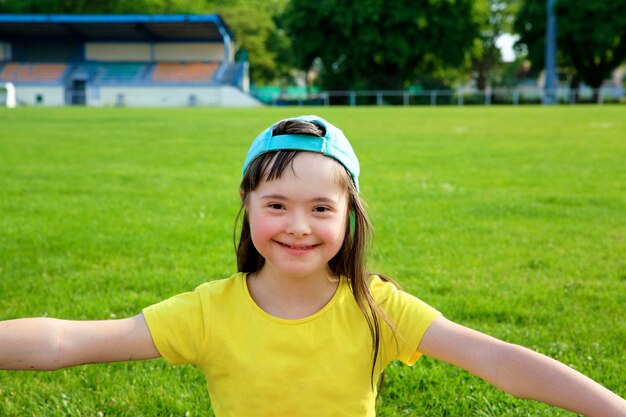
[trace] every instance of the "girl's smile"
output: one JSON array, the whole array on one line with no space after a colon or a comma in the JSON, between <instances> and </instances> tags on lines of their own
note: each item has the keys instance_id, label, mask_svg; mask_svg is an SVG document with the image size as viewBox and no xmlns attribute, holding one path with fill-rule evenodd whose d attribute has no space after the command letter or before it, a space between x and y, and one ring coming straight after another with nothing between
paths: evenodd
<instances>
[{"instance_id":1,"label":"girl's smile","mask_svg":"<svg viewBox=\"0 0 626 417\"><path fill-rule=\"evenodd\" d=\"M301 254L305 254L309 252L313 249L319 246L318 244L304 246L296 244L292 245L289 244L276 241L276 243L280 245L290 252L296 255Z\"/></svg>"},{"instance_id":2,"label":"girl's smile","mask_svg":"<svg viewBox=\"0 0 626 417\"><path fill-rule=\"evenodd\" d=\"M251 192L246 202L246 207L249 217L252 241L256 249L266 260L265 269L286 277L322 275L328 277L328 261L336 255L342 246L346 228L348 206L346 192L337 179L337 175L342 173L343 168L334 160L319 154L303 152L294 159L293 166L286 169L280 178L269 181L263 180L257 188Z\"/></svg>"}]
</instances>

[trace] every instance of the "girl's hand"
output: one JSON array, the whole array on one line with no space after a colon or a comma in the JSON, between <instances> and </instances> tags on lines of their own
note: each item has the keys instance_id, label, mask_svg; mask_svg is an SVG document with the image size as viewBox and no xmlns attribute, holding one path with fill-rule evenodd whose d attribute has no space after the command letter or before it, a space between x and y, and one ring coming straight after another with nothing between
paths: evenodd
<instances>
[{"instance_id":1,"label":"girl's hand","mask_svg":"<svg viewBox=\"0 0 626 417\"><path fill-rule=\"evenodd\" d=\"M452 322L440 316L433 322L424 335L418 349L421 353L462 368L482 378L505 391L517 397L536 400L588 416L615 416L626 417L626 401L582 374L555 360L517 345L510 344Z\"/></svg>"},{"instance_id":2,"label":"girl's hand","mask_svg":"<svg viewBox=\"0 0 626 417\"><path fill-rule=\"evenodd\" d=\"M43 370L51 370L89 363L112 362L156 358L160 356L154 344L143 314L134 317L120 320L88 321L74 321L42 318L19 319L0 322L0 369Z\"/></svg>"}]
</instances>

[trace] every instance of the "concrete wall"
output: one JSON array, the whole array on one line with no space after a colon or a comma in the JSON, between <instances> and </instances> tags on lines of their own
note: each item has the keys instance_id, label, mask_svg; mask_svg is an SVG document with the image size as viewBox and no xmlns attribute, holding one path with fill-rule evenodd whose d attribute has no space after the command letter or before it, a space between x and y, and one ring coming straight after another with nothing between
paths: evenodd
<instances>
[{"instance_id":1,"label":"concrete wall","mask_svg":"<svg viewBox=\"0 0 626 417\"><path fill-rule=\"evenodd\" d=\"M0 61L7 60L5 61L10 61L12 58L12 53L11 44L6 42L0 42Z\"/></svg>"},{"instance_id":2,"label":"concrete wall","mask_svg":"<svg viewBox=\"0 0 626 417\"><path fill-rule=\"evenodd\" d=\"M253 107L262 106L262 103L233 86L222 86L212 87L192 86L188 87L174 86L147 87L143 86L105 87L88 86L85 99L88 106L99 107L125 106L132 107L179 107L202 106L229 107ZM18 85L16 89L17 105L40 106L60 106L65 105L65 92L63 86L30 86Z\"/></svg>"},{"instance_id":3,"label":"concrete wall","mask_svg":"<svg viewBox=\"0 0 626 417\"><path fill-rule=\"evenodd\" d=\"M85 44L85 59L91 61L111 61L134 62L159 61L222 61L224 58L224 45L218 42L162 43L118 43L90 42Z\"/></svg>"},{"instance_id":4,"label":"concrete wall","mask_svg":"<svg viewBox=\"0 0 626 417\"><path fill-rule=\"evenodd\" d=\"M224 47L223 43L201 42L203 43L154 43L154 57L156 61L220 61L224 60Z\"/></svg>"},{"instance_id":5,"label":"concrete wall","mask_svg":"<svg viewBox=\"0 0 626 417\"><path fill-rule=\"evenodd\" d=\"M151 60L151 46L147 43L106 43L92 42L85 44L85 59L91 61L138 61L143 62Z\"/></svg>"},{"instance_id":6,"label":"concrete wall","mask_svg":"<svg viewBox=\"0 0 626 417\"><path fill-rule=\"evenodd\" d=\"M120 87L110 86L104 87L89 87L87 93L87 102L89 106L169 107L206 106L241 107L253 107L262 105L259 101L235 88L230 86L211 87L193 86L188 87L176 86L170 87L166 86L154 87L139 86L135 87L129 86Z\"/></svg>"},{"instance_id":7,"label":"concrete wall","mask_svg":"<svg viewBox=\"0 0 626 417\"><path fill-rule=\"evenodd\" d=\"M64 88L61 86L32 86L16 85L16 96L18 105L43 106L60 106L65 104L64 99Z\"/></svg>"},{"instance_id":8,"label":"concrete wall","mask_svg":"<svg viewBox=\"0 0 626 417\"><path fill-rule=\"evenodd\" d=\"M254 98L231 86L209 87L117 87L98 87L88 86L85 99L88 106L95 107L111 107L116 106L139 107L183 107L204 106L227 107L256 107L264 105ZM65 89L61 86L30 86L18 85L16 89L17 105L38 106L65 106Z\"/></svg>"}]
</instances>

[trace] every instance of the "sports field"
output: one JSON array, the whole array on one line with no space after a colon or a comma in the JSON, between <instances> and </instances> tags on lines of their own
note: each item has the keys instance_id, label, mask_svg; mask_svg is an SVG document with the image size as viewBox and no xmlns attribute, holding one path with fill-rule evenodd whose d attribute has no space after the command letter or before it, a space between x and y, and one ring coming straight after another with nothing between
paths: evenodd
<instances>
[{"instance_id":1,"label":"sports field","mask_svg":"<svg viewBox=\"0 0 626 417\"><path fill-rule=\"evenodd\" d=\"M405 289L439 309L450 319L551 356L579 370L626 397L626 335L626 106L571 107L359 108L177 109L142 109L36 108L0 109L0 320L34 315L87 320L119 318L137 314L144 307L209 280L227 277L236 270L231 230L238 207L238 181L247 146L258 132L280 118L315 112L345 130L362 162L361 186L376 232L369 269L395 277ZM48 373L0 372L0 416L82 415L127 416L205 416L210 406L203 377L192 367L172 367L159 360L145 362L85 366ZM469 374L425 357L412 367L393 363L388 369L386 386L378 405L378 416L550 416L570 414L509 397Z\"/></svg>"}]
</instances>

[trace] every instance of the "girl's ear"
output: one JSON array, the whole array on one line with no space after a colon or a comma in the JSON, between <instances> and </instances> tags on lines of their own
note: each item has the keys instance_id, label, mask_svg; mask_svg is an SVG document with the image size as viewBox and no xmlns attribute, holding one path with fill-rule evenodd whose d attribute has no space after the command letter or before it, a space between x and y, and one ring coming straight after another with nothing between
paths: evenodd
<instances>
[{"instance_id":1,"label":"girl's ear","mask_svg":"<svg viewBox=\"0 0 626 417\"><path fill-rule=\"evenodd\" d=\"M240 199L243 201L245 193L243 189L240 189L239 192Z\"/></svg>"}]
</instances>

